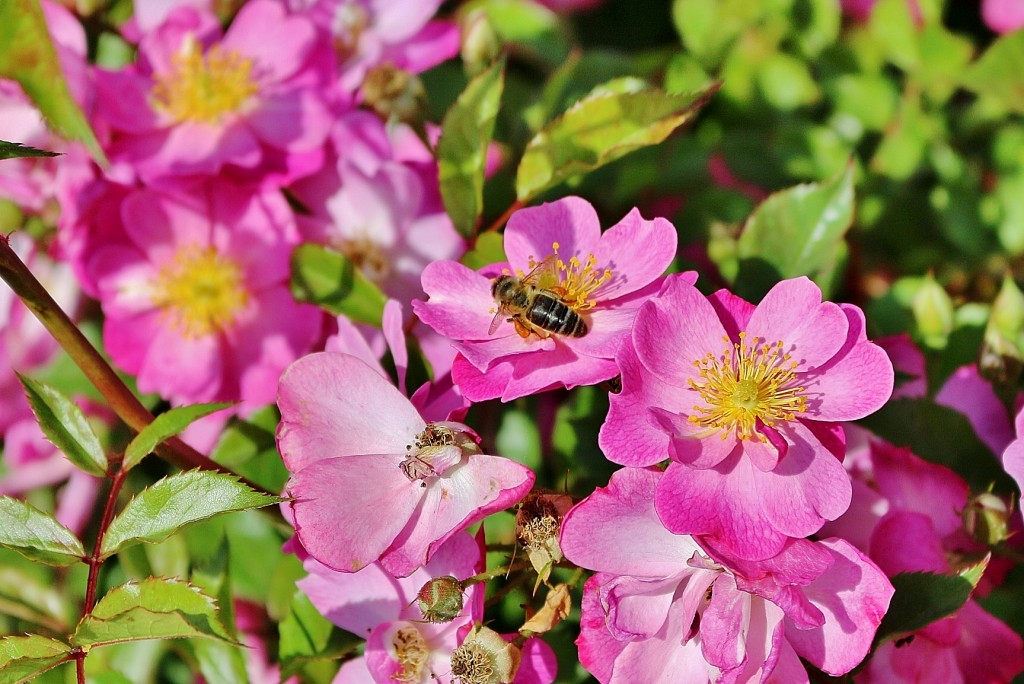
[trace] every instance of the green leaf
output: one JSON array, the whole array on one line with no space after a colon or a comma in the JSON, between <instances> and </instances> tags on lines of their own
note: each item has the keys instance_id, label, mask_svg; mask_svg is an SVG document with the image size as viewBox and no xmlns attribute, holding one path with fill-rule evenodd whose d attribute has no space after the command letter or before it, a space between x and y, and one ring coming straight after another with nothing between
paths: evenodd
<instances>
[{"instance_id":1,"label":"green leaf","mask_svg":"<svg viewBox=\"0 0 1024 684\"><path fill-rule=\"evenodd\" d=\"M769 266L782 278L791 278L803 275L814 276L829 269L839 243L852 222L854 205L853 180L853 167L849 164L846 169L832 179L824 182L799 185L773 194L760 204L746 223L737 245L737 255L741 261L741 278L745 260L760 262Z\"/></svg>"},{"instance_id":2,"label":"green leaf","mask_svg":"<svg viewBox=\"0 0 1024 684\"><path fill-rule=\"evenodd\" d=\"M231 407L232 403L221 402L191 405L173 408L158 416L132 439L126 449L122 466L123 470L129 470L135 466L159 444L167 439L180 433L192 423L197 420L218 411Z\"/></svg>"},{"instance_id":3,"label":"green leaf","mask_svg":"<svg viewBox=\"0 0 1024 684\"><path fill-rule=\"evenodd\" d=\"M247 681L246 664L243 647L221 641L207 640L197 640L191 644L204 679L211 684L232 684L236 682ZM237 637L234 624L232 584L230 574L230 549L226 538L222 537L216 553L192 573L192 581L206 593L215 596L221 608L220 621L230 633Z\"/></svg>"},{"instance_id":4,"label":"green leaf","mask_svg":"<svg viewBox=\"0 0 1024 684\"><path fill-rule=\"evenodd\" d=\"M85 558L86 554L81 543L71 531L48 514L41 511L24 502L5 496L0 498L0 545L10 548L31 560L57 566L67 566Z\"/></svg>"},{"instance_id":5,"label":"green leaf","mask_svg":"<svg viewBox=\"0 0 1024 684\"><path fill-rule=\"evenodd\" d=\"M281 502L282 498L265 495L252 489L233 476L206 471L193 470L164 478L134 497L111 523L101 545L101 556L106 558L128 545L141 542L156 543L168 538L182 526L223 513L261 507Z\"/></svg>"},{"instance_id":6,"label":"green leaf","mask_svg":"<svg viewBox=\"0 0 1024 684\"><path fill-rule=\"evenodd\" d=\"M876 645L907 635L956 612L966 603L984 572L989 560L987 556L978 563L968 566L959 575L942 575L920 572L898 574L891 578L895 591L887 613L879 626L875 639Z\"/></svg>"},{"instance_id":7,"label":"green leaf","mask_svg":"<svg viewBox=\"0 0 1024 684\"><path fill-rule=\"evenodd\" d=\"M386 297L344 254L324 246L307 243L297 247L292 253L291 266L291 290L296 299L319 306L333 314L343 314L354 321L380 326Z\"/></svg>"},{"instance_id":8,"label":"green leaf","mask_svg":"<svg viewBox=\"0 0 1024 684\"><path fill-rule=\"evenodd\" d=\"M960 84L980 95L992 98L1006 107L1017 112L1024 112L1024 31L1017 31L998 38L972 66L968 68Z\"/></svg>"},{"instance_id":9,"label":"green leaf","mask_svg":"<svg viewBox=\"0 0 1024 684\"><path fill-rule=\"evenodd\" d=\"M64 137L83 141L97 161L105 165L106 161L93 132L81 110L72 97L61 71L59 62L38 0L7 0L0 3L0 63L0 76L18 81L53 129Z\"/></svg>"},{"instance_id":10,"label":"green leaf","mask_svg":"<svg viewBox=\"0 0 1024 684\"><path fill-rule=\"evenodd\" d=\"M279 658L281 665L283 679L304 670L312 663L321 662L335 662L353 651L363 640L359 637L337 629L319 613L306 596L296 590L289 614L279 624Z\"/></svg>"},{"instance_id":11,"label":"green leaf","mask_svg":"<svg viewBox=\"0 0 1024 684\"><path fill-rule=\"evenodd\" d=\"M19 158L46 157L52 157L59 156L59 153L52 152L38 149L15 142L9 142L0 140L0 160Z\"/></svg>"},{"instance_id":12,"label":"green leaf","mask_svg":"<svg viewBox=\"0 0 1024 684\"><path fill-rule=\"evenodd\" d=\"M65 633L66 629L62 597L51 577L34 571L40 569L38 565L30 566L33 571L7 563L0 566L0 614L27 621L43 626L55 633Z\"/></svg>"},{"instance_id":13,"label":"green leaf","mask_svg":"<svg viewBox=\"0 0 1024 684\"><path fill-rule=\"evenodd\" d=\"M92 475L104 477L108 467L108 463L99 440L80 408L71 400L52 386L18 374L31 406L44 433L77 467Z\"/></svg>"},{"instance_id":14,"label":"green leaf","mask_svg":"<svg viewBox=\"0 0 1024 684\"><path fill-rule=\"evenodd\" d=\"M465 253L460 260L461 263L474 270L478 270L491 264L507 261L503 246L503 235L496 232L486 232L479 234L473 248Z\"/></svg>"},{"instance_id":15,"label":"green leaf","mask_svg":"<svg viewBox=\"0 0 1024 684\"><path fill-rule=\"evenodd\" d=\"M878 436L898 447L906 447L922 458L950 468L966 480L973 490L984 491L994 481L1000 490L1007 491L1013 488L995 456L984 443L980 441L967 418L959 411L937 404L931 398L894 398L873 414L857 422Z\"/></svg>"},{"instance_id":16,"label":"green leaf","mask_svg":"<svg viewBox=\"0 0 1024 684\"><path fill-rule=\"evenodd\" d=\"M148 578L140 581L131 581L110 591L96 605L91 613L83 617L71 639L73 645L89 648L117 643L153 639L207 637L233 642L220 621L215 600L185 581L171 578Z\"/></svg>"},{"instance_id":17,"label":"green leaf","mask_svg":"<svg viewBox=\"0 0 1024 684\"><path fill-rule=\"evenodd\" d=\"M446 210L458 232L466 238L475 233L483 205L483 190L487 151L491 141L504 85L504 71L505 61L502 59L471 80L452 108L447 112L442 125L442 133L437 145L438 167L440 189Z\"/></svg>"},{"instance_id":18,"label":"green leaf","mask_svg":"<svg viewBox=\"0 0 1024 684\"><path fill-rule=\"evenodd\" d=\"M8 636L0 639L0 681L12 684L29 681L38 675L68 660L71 649L65 644L39 635L31 634L24 636Z\"/></svg>"},{"instance_id":19,"label":"green leaf","mask_svg":"<svg viewBox=\"0 0 1024 684\"><path fill-rule=\"evenodd\" d=\"M715 83L693 93L672 95L656 89L649 89L636 92L607 92L603 90L579 101L561 116L548 123L528 144L518 167L516 185L517 198L524 202L574 176L591 171L618 159L635 150L659 143L693 116L710 98L721 84Z\"/></svg>"}]
</instances>

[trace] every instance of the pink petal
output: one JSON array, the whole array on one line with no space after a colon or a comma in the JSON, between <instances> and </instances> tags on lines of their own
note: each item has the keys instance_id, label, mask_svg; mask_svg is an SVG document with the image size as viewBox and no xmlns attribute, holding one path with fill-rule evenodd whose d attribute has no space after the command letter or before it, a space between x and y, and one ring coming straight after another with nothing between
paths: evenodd
<instances>
[{"instance_id":1,"label":"pink petal","mask_svg":"<svg viewBox=\"0 0 1024 684\"><path fill-rule=\"evenodd\" d=\"M1024 646L1020 635L998 619L988 613L973 600L969 600L958 613L962 626L959 645L956 650L956 655L961 671L978 681L1010 681L1024 670Z\"/></svg>"},{"instance_id":2,"label":"pink petal","mask_svg":"<svg viewBox=\"0 0 1024 684\"><path fill-rule=\"evenodd\" d=\"M458 355L453 362L451 374L454 382L465 398L471 402L478 402L500 397L511 379L514 368L513 362L501 362L494 365L487 372L481 372L462 356Z\"/></svg>"},{"instance_id":3,"label":"pink petal","mask_svg":"<svg viewBox=\"0 0 1024 684\"><path fill-rule=\"evenodd\" d=\"M293 472L321 459L368 453L389 453L404 454L412 439L425 428L425 423L406 398L372 368L355 357L324 352L307 356L295 362L281 376L278 397L282 418L277 435L279 449L287 467Z\"/></svg>"},{"instance_id":4,"label":"pink petal","mask_svg":"<svg viewBox=\"0 0 1024 684\"><path fill-rule=\"evenodd\" d=\"M929 518L923 514L895 511L891 511L879 521L872 534L869 550L871 556L888 576L904 572L929 572L941 574L948 573L950 568L940 540Z\"/></svg>"},{"instance_id":5,"label":"pink petal","mask_svg":"<svg viewBox=\"0 0 1024 684\"><path fill-rule=\"evenodd\" d=\"M420 505L409 526L402 530L381 559L382 565L395 576L405 576L428 561L436 549L449 537L491 514L514 505L528 493L534 482L534 474L523 465L502 457L485 455L473 455L435 480L427 483Z\"/></svg>"},{"instance_id":6,"label":"pink petal","mask_svg":"<svg viewBox=\"0 0 1024 684\"><path fill-rule=\"evenodd\" d=\"M307 151L322 144L328 135L331 122L331 112L316 93L307 89L296 88L275 93L261 98L257 108L246 115L245 120L257 138L271 147L292 152Z\"/></svg>"},{"instance_id":7,"label":"pink petal","mask_svg":"<svg viewBox=\"0 0 1024 684\"><path fill-rule=\"evenodd\" d=\"M667 577L685 570L689 559L701 550L691 538L670 533L661 522L654 507L655 492L662 473L654 469L626 468L613 473L607 487L599 488L568 512L563 520L560 541L561 548L566 557L579 566L592 570L639 577Z\"/></svg>"},{"instance_id":8,"label":"pink petal","mask_svg":"<svg viewBox=\"0 0 1024 684\"><path fill-rule=\"evenodd\" d=\"M596 212L591 204L582 198L569 196L553 202L518 210L510 217L504 233L504 248L512 268L528 272L530 257L537 263L553 253L553 243L559 243L559 254L566 263L575 254L583 263L597 247L601 234L600 224Z\"/></svg>"},{"instance_id":9,"label":"pink petal","mask_svg":"<svg viewBox=\"0 0 1024 684\"><path fill-rule=\"evenodd\" d=\"M740 444L731 431L708 430L688 421L687 416L664 410L653 406L650 410L650 420L671 436L670 452L673 459L690 467L701 469L714 467L731 454ZM745 450L751 443L744 443Z\"/></svg>"},{"instance_id":10,"label":"pink petal","mask_svg":"<svg viewBox=\"0 0 1024 684\"><path fill-rule=\"evenodd\" d=\"M908 449L895 447L889 444L876 442L871 444L871 458L874 471L876 490L888 500L890 509L919 513L930 518L939 537L945 537L961 529L963 525L961 513L966 506L970 491L966 482L950 469L927 461L915 455Z\"/></svg>"},{"instance_id":11,"label":"pink petal","mask_svg":"<svg viewBox=\"0 0 1024 684\"><path fill-rule=\"evenodd\" d=\"M803 589L804 593L826 616L823 626L814 630L803 630L787 625L786 637L797 653L823 671L834 676L845 674L861 662L868 653L877 628L886 612L894 591L891 584L882 571L868 558L844 540L829 538L818 543L830 550L834 559L832 567L811 584Z\"/></svg>"},{"instance_id":12,"label":"pink petal","mask_svg":"<svg viewBox=\"0 0 1024 684\"><path fill-rule=\"evenodd\" d=\"M640 362L630 341L622 345L615 359L621 374L622 390L609 396L609 410L598 436L598 445L607 458L617 464L638 467L653 465L668 458L669 437L661 427L651 420L647 408L653 406L674 411L682 410L684 399L676 388L665 383L646 371Z\"/></svg>"},{"instance_id":13,"label":"pink petal","mask_svg":"<svg viewBox=\"0 0 1024 684\"><path fill-rule=\"evenodd\" d=\"M311 556L328 567L341 572L356 572L378 559L407 524L413 512L423 499L424 493L417 483L409 480L398 467L404 455L375 454L371 455L355 455L317 460L294 473L287 486L288 495L295 499L292 503L298 537Z\"/></svg>"},{"instance_id":14,"label":"pink petal","mask_svg":"<svg viewBox=\"0 0 1024 684\"><path fill-rule=\"evenodd\" d=\"M935 396L936 403L953 408L966 416L980 439L996 454L1000 454L1013 438L1013 429L1004 406L994 392L992 385L980 375L975 365L968 365L958 369L953 373Z\"/></svg>"},{"instance_id":15,"label":"pink petal","mask_svg":"<svg viewBox=\"0 0 1024 684\"><path fill-rule=\"evenodd\" d=\"M459 340L491 340L488 330L496 309L496 304L490 292L491 280L454 261L442 261L429 264L422 274L422 287L429 297L427 302L413 301L413 310L422 321L446 337Z\"/></svg>"},{"instance_id":16,"label":"pink petal","mask_svg":"<svg viewBox=\"0 0 1024 684\"><path fill-rule=\"evenodd\" d=\"M222 385L224 360L226 356L221 339L215 334L194 338L185 337L176 329L165 324L148 343L148 350L142 365L138 372L138 389L143 392L157 392L177 403L193 403L214 400ZM182 363L182 359L187 359L188 363Z\"/></svg>"},{"instance_id":17,"label":"pink petal","mask_svg":"<svg viewBox=\"0 0 1024 684\"><path fill-rule=\"evenodd\" d=\"M817 367L829 361L842 347L847 338L849 322L839 306L830 302L822 303L820 289L809 279L802 277L780 282L768 292L752 314L746 331L751 335L762 338L768 345L783 340L785 350L802 369Z\"/></svg>"},{"instance_id":18,"label":"pink petal","mask_svg":"<svg viewBox=\"0 0 1024 684\"><path fill-rule=\"evenodd\" d=\"M557 674L557 661L554 651L546 642L539 638L532 638L527 640L522 649L522 659L512 684L549 684L555 681Z\"/></svg>"},{"instance_id":19,"label":"pink petal","mask_svg":"<svg viewBox=\"0 0 1024 684\"><path fill-rule=\"evenodd\" d=\"M688 390L688 379L700 377L694 363L710 354L718 355L731 346L716 312L708 301L694 286L679 276L670 276L666 281L661 293L642 306L635 319L632 337L638 357L647 370L666 382Z\"/></svg>"},{"instance_id":20,"label":"pink petal","mask_svg":"<svg viewBox=\"0 0 1024 684\"><path fill-rule=\"evenodd\" d=\"M610 379L619 373L614 361L577 355L565 345L556 344L555 349L550 352L522 357L513 361L514 371L501 396L505 402L545 390L563 386L568 389L581 385L595 384Z\"/></svg>"},{"instance_id":21,"label":"pink petal","mask_svg":"<svg viewBox=\"0 0 1024 684\"><path fill-rule=\"evenodd\" d=\"M313 45L316 36L314 27L308 20L299 15L286 16L283 5L265 0L255 0L248 3L238 12L222 42L223 47L228 50L234 50L253 59L255 76L264 84L286 79L301 68Z\"/></svg>"},{"instance_id":22,"label":"pink petal","mask_svg":"<svg viewBox=\"0 0 1024 684\"><path fill-rule=\"evenodd\" d=\"M541 339L532 335L528 338L523 338L513 331L513 324L506 323L496 331L495 336L491 339L454 344L455 349L459 351L465 359L482 371L486 371L497 362L504 361L516 362L515 356L538 352L537 359L540 352L550 352L556 349L557 344L554 338Z\"/></svg>"},{"instance_id":23,"label":"pink petal","mask_svg":"<svg viewBox=\"0 0 1024 684\"><path fill-rule=\"evenodd\" d=\"M595 268L602 270L606 268L612 270L612 278L600 286L594 293L594 297L598 302L604 303L640 289L656 280L672 262L676 254L677 234L675 227L666 219L658 218L651 220L643 219L638 209L633 208L623 219L603 233L594 251L596 262Z\"/></svg>"}]
</instances>

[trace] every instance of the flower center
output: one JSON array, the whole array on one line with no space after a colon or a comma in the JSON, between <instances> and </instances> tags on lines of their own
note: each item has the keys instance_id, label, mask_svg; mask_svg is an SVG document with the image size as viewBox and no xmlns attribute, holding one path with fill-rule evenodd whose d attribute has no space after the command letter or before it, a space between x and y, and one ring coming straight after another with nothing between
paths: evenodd
<instances>
[{"instance_id":1,"label":"flower center","mask_svg":"<svg viewBox=\"0 0 1024 684\"><path fill-rule=\"evenodd\" d=\"M549 287L559 292L562 300L575 311L585 311L594 307L597 303L589 298L597 288L612 277L612 271L606 268L600 271L596 269L596 257L592 254L588 254L585 261L581 262L577 256L571 256L567 263L559 254L560 245L557 241L552 244L553 255L549 258L554 282L547 284L542 282L541 287ZM543 263L534 261L531 256L528 263L531 269Z\"/></svg>"},{"instance_id":2,"label":"flower center","mask_svg":"<svg viewBox=\"0 0 1024 684\"><path fill-rule=\"evenodd\" d=\"M381 283L391 274L391 267L386 256L378 244L364 236L353 237L355 238L337 240L336 246L367 278L376 283Z\"/></svg>"},{"instance_id":3,"label":"flower center","mask_svg":"<svg viewBox=\"0 0 1024 684\"><path fill-rule=\"evenodd\" d=\"M481 646L475 643L465 643L453 651L451 657L451 673L455 679L462 684L488 684L494 680L494 676L496 663L493 655Z\"/></svg>"},{"instance_id":4,"label":"flower center","mask_svg":"<svg viewBox=\"0 0 1024 684\"><path fill-rule=\"evenodd\" d=\"M689 416L689 421L712 430L721 430L723 440L733 428L738 439L768 440L757 428L758 421L770 427L779 422L789 420L806 409L807 400L802 394L805 388L796 385L795 369L798 364L782 351L784 344L781 340L768 345L763 338L752 338L752 344L748 344L746 333L741 331L738 344L726 339L729 344L721 355L716 357L711 353L693 363L700 371L701 381L690 379L690 387L698 392L707 404L693 406L696 413Z\"/></svg>"},{"instance_id":5,"label":"flower center","mask_svg":"<svg viewBox=\"0 0 1024 684\"><path fill-rule=\"evenodd\" d=\"M432 423L427 425L422 432L417 435L413 444L407 446L408 453L399 466L403 473L410 481L423 480L433 476L441 476L450 468L462 462L465 456L482 453L478 445L467 433L442 424ZM421 486L427 486L424 481Z\"/></svg>"},{"instance_id":6,"label":"flower center","mask_svg":"<svg viewBox=\"0 0 1024 684\"><path fill-rule=\"evenodd\" d=\"M370 25L370 17L367 11L357 2L343 2L334 13L332 28L333 42L335 48L342 60L346 59L355 53L362 33Z\"/></svg>"},{"instance_id":7,"label":"flower center","mask_svg":"<svg viewBox=\"0 0 1024 684\"><path fill-rule=\"evenodd\" d=\"M188 337L193 339L228 328L248 302L248 293L244 286L242 272L238 264L224 257L213 248L190 245L180 250L171 261L159 270L152 302L172 317L174 325Z\"/></svg>"},{"instance_id":8,"label":"flower center","mask_svg":"<svg viewBox=\"0 0 1024 684\"><path fill-rule=\"evenodd\" d=\"M419 630L411 626L406 626L397 630L392 640L395 658L401 667L400 671L391 677L396 681L405 683L420 682L428 661L429 651L428 645Z\"/></svg>"},{"instance_id":9,"label":"flower center","mask_svg":"<svg viewBox=\"0 0 1024 684\"><path fill-rule=\"evenodd\" d=\"M204 55L198 42L191 35L176 54L172 56L171 70L167 73L157 75L151 92L155 108L164 111L176 122L189 121L211 123L218 123L225 114L238 112L259 89L252 77L253 61L234 51L225 50L219 45L214 45Z\"/></svg>"}]
</instances>

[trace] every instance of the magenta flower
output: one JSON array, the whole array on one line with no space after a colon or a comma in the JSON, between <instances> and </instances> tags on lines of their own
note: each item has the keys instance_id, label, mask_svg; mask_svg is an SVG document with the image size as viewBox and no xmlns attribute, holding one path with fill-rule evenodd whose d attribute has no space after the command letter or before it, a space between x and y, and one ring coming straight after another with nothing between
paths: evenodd
<instances>
[{"instance_id":1,"label":"magenta flower","mask_svg":"<svg viewBox=\"0 0 1024 684\"><path fill-rule=\"evenodd\" d=\"M595 209L582 198L572 197L518 211L507 221L504 243L510 273L525 277L541 263L539 286L555 293L587 327L584 335L560 334L503 320L515 318L501 312L492 292L493 279L453 261L438 261L426 267L421 280L430 299L412 305L421 320L452 341L459 354L452 367L453 378L468 400L477 401L498 397L505 401L560 386L571 387L608 380L619 373L613 354L627 336L638 307L658 288L658 280L675 256L676 230L666 219L644 220L635 209L602 235Z\"/></svg>"},{"instance_id":2,"label":"magenta flower","mask_svg":"<svg viewBox=\"0 0 1024 684\"><path fill-rule=\"evenodd\" d=\"M1024 26L1024 2L1020 0L982 0L981 7L981 13L983 21L989 28L998 33L1010 33Z\"/></svg>"},{"instance_id":3,"label":"magenta flower","mask_svg":"<svg viewBox=\"0 0 1024 684\"><path fill-rule=\"evenodd\" d=\"M614 473L607 488L600 488L568 513L562 525L561 546L567 558L580 566L599 571L585 584L579 645L580 662L603 684L642 682L807 682L807 676L799 657L834 676L848 672L864 658L894 590L879 568L847 542L832 538L817 543L791 539L779 555L767 561L730 564L704 550L692 537L672 534L662 524L654 507L655 493L664 474L654 469L625 468Z\"/></svg>"},{"instance_id":4,"label":"magenta flower","mask_svg":"<svg viewBox=\"0 0 1024 684\"><path fill-rule=\"evenodd\" d=\"M323 322L319 310L295 301L288 290L290 252L298 237L289 208L279 193L260 193L223 181L206 181L201 189L188 185L175 194L146 190L131 191L117 208L119 231L108 225L109 235L93 236L84 270L105 312L104 344L117 366L137 377L140 391L157 392L175 403L242 400L244 413L273 401L279 375L288 364L311 347Z\"/></svg>"},{"instance_id":5,"label":"magenta flower","mask_svg":"<svg viewBox=\"0 0 1024 684\"><path fill-rule=\"evenodd\" d=\"M410 72L419 73L456 55L459 49L459 35L457 27L449 21L431 21L443 0L289 0L288 4L297 12L305 12L315 23L329 34L338 57L341 87L354 93L362 84L367 72L374 67L387 63Z\"/></svg>"},{"instance_id":6,"label":"magenta flower","mask_svg":"<svg viewBox=\"0 0 1024 684\"><path fill-rule=\"evenodd\" d=\"M622 393L612 396L608 417L598 438L605 455L616 463L635 466L651 465L671 455L672 461L660 486L656 505L667 527L674 532L698 535L722 551L746 559L763 559L777 554L790 537L803 538L843 513L850 503L850 481L841 464L843 453L842 430L833 423L862 417L879 408L889 398L893 384L893 368L884 351L865 338L863 312L852 306L822 302L819 288L806 278L784 281L775 286L756 307L722 290L708 299L683 278L670 278L660 294L640 308L629 344L624 344L617 357L622 371Z\"/></svg>"},{"instance_id":7,"label":"magenta flower","mask_svg":"<svg viewBox=\"0 0 1024 684\"><path fill-rule=\"evenodd\" d=\"M218 173L225 165L240 171L278 172L286 177L311 171L307 155L316 152L326 138L332 116L319 90L332 76L332 65L323 62L314 25L301 16L288 16L280 2L257 0L244 5L223 37L214 14L187 6L177 7L155 31L142 38L139 63L120 72L96 71L99 117L116 132L110 150L113 161L125 162L115 173L149 180L169 175Z\"/></svg>"},{"instance_id":8,"label":"magenta flower","mask_svg":"<svg viewBox=\"0 0 1024 684\"><path fill-rule=\"evenodd\" d=\"M307 356L294 363L281 377L278 399L282 420L278 430L278 447L292 476L287 486L299 540L312 558L339 572L355 572L377 560L394 576L407 576L430 559L442 542L466 527L519 501L531 488L535 477L529 469L508 459L481 454L474 432L462 424L451 422L426 423L409 401L371 367L349 355L324 352Z\"/></svg>"},{"instance_id":9,"label":"magenta flower","mask_svg":"<svg viewBox=\"0 0 1024 684\"><path fill-rule=\"evenodd\" d=\"M853 540L890 576L905 572L953 573L949 559L988 550L967 536L960 513L968 504L969 489L966 483L950 469L927 461L906 450L878 441L871 443L858 480L863 486L864 504L856 502L849 512L823 529L822 533L832 534L855 530ZM1024 670L1024 644L1018 634L984 610L972 598L954 615L932 623L905 639L881 645L856 681L868 684L924 682L1008 682ZM1000 571L993 560L975 592L986 590Z\"/></svg>"},{"instance_id":10,"label":"magenta flower","mask_svg":"<svg viewBox=\"0 0 1024 684\"><path fill-rule=\"evenodd\" d=\"M1002 461L1005 471L1015 480L1019 487L1024 491L1024 410L1020 410L1015 420L1016 438L1006 448L1002 455Z\"/></svg>"}]
</instances>

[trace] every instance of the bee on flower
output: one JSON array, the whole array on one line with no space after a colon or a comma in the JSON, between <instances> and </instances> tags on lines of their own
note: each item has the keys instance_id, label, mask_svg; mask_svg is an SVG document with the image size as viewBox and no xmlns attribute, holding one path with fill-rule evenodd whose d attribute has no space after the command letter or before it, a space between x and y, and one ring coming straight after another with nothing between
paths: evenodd
<instances>
[{"instance_id":1,"label":"bee on flower","mask_svg":"<svg viewBox=\"0 0 1024 684\"><path fill-rule=\"evenodd\" d=\"M619 374L613 357L618 346L626 338L640 304L659 290L662 275L674 257L677 239L674 226L662 217L646 221L635 208L616 225L602 233L595 209L582 198L571 197L519 211L510 217L503 238L508 262L477 271L450 260L432 263L423 272L422 283L429 299L412 304L420 319L452 342L458 353L451 374L466 398L474 402L499 397L505 401L561 386L568 388L605 381ZM681 276L693 280L693 273Z\"/></svg>"}]
</instances>

